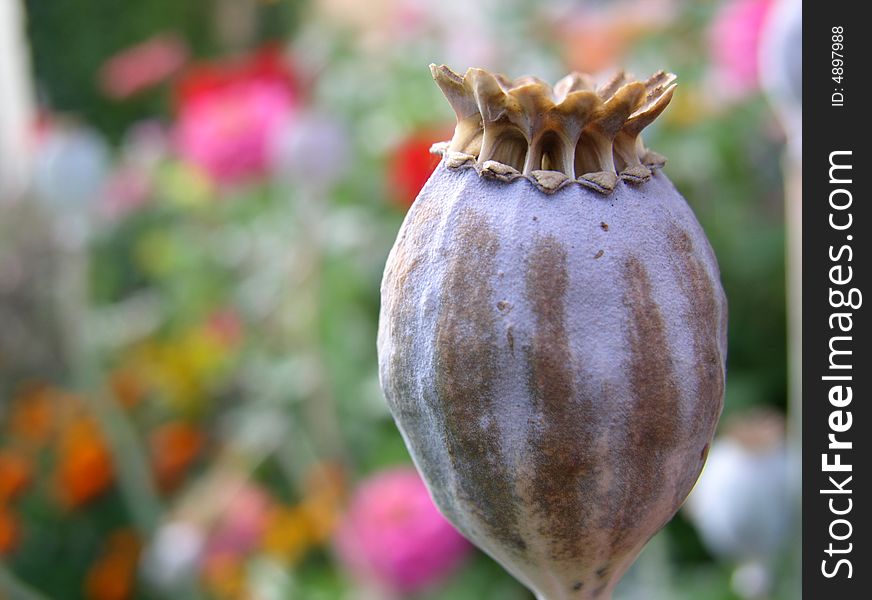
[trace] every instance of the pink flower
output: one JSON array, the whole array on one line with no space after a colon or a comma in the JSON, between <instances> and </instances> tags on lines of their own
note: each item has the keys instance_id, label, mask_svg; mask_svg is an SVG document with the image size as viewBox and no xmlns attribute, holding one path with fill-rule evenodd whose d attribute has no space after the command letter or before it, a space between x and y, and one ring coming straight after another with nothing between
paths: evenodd
<instances>
[{"instance_id":1,"label":"pink flower","mask_svg":"<svg viewBox=\"0 0 872 600\"><path fill-rule=\"evenodd\" d=\"M152 173L160 163L166 159L170 143L170 132L165 124L155 119L136 122L126 132L123 139L121 148L122 160Z\"/></svg>"},{"instance_id":2,"label":"pink flower","mask_svg":"<svg viewBox=\"0 0 872 600\"><path fill-rule=\"evenodd\" d=\"M152 189L152 184L149 174L145 171L134 166L122 165L114 170L105 181L103 192L103 201L102 210L109 219L120 219L134 212L147 202Z\"/></svg>"},{"instance_id":3,"label":"pink flower","mask_svg":"<svg viewBox=\"0 0 872 600\"><path fill-rule=\"evenodd\" d=\"M365 481L354 494L348 512L340 523L336 538L336 550L341 561L355 576L376 584L390 592L406 595L417 592L441 581L457 568L468 554L470 546L441 515L433 503L423 482L414 469L404 467L383 472Z\"/></svg>"},{"instance_id":4,"label":"pink flower","mask_svg":"<svg viewBox=\"0 0 872 600\"><path fill-rule=\"evenodd\" d=\"M131 126L123 136L118 163L104 182L102 212L109 220L119 220L138 210L150 200L154 191L157 167L164 158L167 150L168 134L164 125L156 120L139 121Z\"/></svg>"},{"instance_id":5,"label":"pink flower","mask_svg":"<svg viewBox=\"0 0 872 600\"><path fill-rule=\"evenodd\" d=\"M102 66L99 73L99 82L102 89L110 98L125 99L158 84L181 69L188 59L189 51L184 41L176 35L163 33L155 36L141 43L124 50L108 59Z\"/></svg>"},{"instance_id":6,"label":"pink flower","mask_svg":"<svg viewBox=\"0 0 872 600\"><path fill-rule=\"evenodd\" d=\"M223 344L230 346L234 345L241 340L243 332L243 323L239 314L232 308L223 308L214 312L208 317L206 325L207 331Z\"/></svg>"},{"instance_id":7,"label":"pink flower","mask_svg":"<svg viewBox=\"0 0 872 600\"><path fill-rule=\"evenodd\" d=\"M217 182L233 183L264 173L268 168L273 135L284 127L295 112L297 102L293 79L278 50L273 48L268 48L239 62L201 65L190 72L181 83L178 90L178 117L175 129L175 139L178 151L183 158L201 168Z\"/></svg>"},{"instance_id":8,"label":"pink flower","mask_svg":"<svg viewBox=\"0 0 872 600\"><path fill-rule=\"evenodd\" d=\"M714 18L709 33L709 44L715 81L722 90L732 98L739 98L758 90L758 55L762 31L767 13L772 3L771 0L731 0L722 7Z\"/></svg>"},{"instance_id":9,"label":"pink flower","mask_svg":"<svg viewBox=\"0 0 872 600\"><path fill-rule=\"evenodd\" d=\"M247 484L231 498L206 542L206 559L212 556L224 555L243 556L251 552L257 547L267 522L268 512L273 503L271 497L262 489L251 484Z\"/></svg>"}]
</instances>

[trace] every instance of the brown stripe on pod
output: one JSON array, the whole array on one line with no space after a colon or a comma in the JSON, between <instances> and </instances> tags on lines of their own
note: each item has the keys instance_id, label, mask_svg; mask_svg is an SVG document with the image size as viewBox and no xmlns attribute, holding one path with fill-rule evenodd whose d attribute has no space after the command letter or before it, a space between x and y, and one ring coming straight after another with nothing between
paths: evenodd
<instances>
[{"instance_id":1,"label":"brown stripe on pod","mask_svg":"<svg viewBox=\"0 0 872 600\"><path fill-rule=\"evenodd\" d=\"M470 210L459 213L451 244L451 253L442 287L441 306L437 321L435 346L436 400L440 405L438 413L443 415L443 431L438 433L444 437L461 499L484 525L489 535L520 554L527 548L519 532L517 508L519 503L501 442L502 436L497 424L496 413L498 409L494 381L501 376L498 361L499 340L491 280L497 274L496 257L499 245L497 234L484 217Z\"/></svg>"},{"instance_id":2,"label":"brown stripe on pod","mask_svg":"<svg viewBox=\"0 0 872 600\"><path fill-rule=\"evenodd\" d=\"M687 479L679 483L676 493L681 496L677 501L682 502L699 475L707 452L707 445L713 432L722 409L724 386L724 370L719 331L722 326L721 310L723 299L697 253L706 249L695 249L690 234L674 224L666 234L673 256L674 274L687 301L688 309L683 318L690 327L695 358L694 370L697 382L696 396L691 421L693 429L693 438L700 440L698 469L687 473Z\"/></svg>"},{"instance_id":3,"label":"brown stripe on pod","mask_svg":"<svg viewBox=\"0 0 872 600\"><path fill-rule=\"evenodd\" d=\"M652 506L665 491L664 470L671 449L675 447L680 421L680 389L672 360L663 316L653 296L650 278L642 262L631 256L624 265L624 276L626 288L624 301L628 311L627 347L629 354L627 370L632 400L627 416L627 430L622 449L617 454L615 472L618 483L614 492L617 512L614 516L612 546L614 553L618 555L631 551L640 541L635 533L652 527L645 527Z\"/></svg>"},{"instance_id":4,"label":"brown stripe on pod","mask_svg":"<svg viewBox=\"0 0 872 600\"><path fill-rule=\"evenodd\" d=\"M531 475L529 494L542 524L539 532L543 538L550 541L550 558L557 560L578 560L590 546L584 542L589 536L584 526L591 510L596 506L595 461L590 451L595 445L595 423L590 399L583 397L574 380L573 357L570 349L566 323L566 296L569 282L566 250L554 236L547 236L536 240L525 266L525 295L534 316L534 330L531 345L527 351L528 386L534 409L540 416L540 420L530 433L527 442L530 449Z\"/></svg>"}]
</instances>

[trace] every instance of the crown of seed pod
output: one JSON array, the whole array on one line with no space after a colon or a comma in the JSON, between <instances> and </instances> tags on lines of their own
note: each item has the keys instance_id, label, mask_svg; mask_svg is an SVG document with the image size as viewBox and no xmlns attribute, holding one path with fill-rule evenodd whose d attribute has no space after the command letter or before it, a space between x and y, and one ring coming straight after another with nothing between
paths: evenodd
<instances>
[{"instance_id":1,"label":"crown of seed pod","mask_svg":"<svg viewBox=\"0 0 872 600\"><path fill-rule=\"evenodd\" d=\"M392 413L439 508L463 534L497 560L541 599L605 599L647 541L675 514L699 475L722 407L726 342L726 305L713 252L689 206L660 171L665 159L644 147L639 133L664 110L674 91L674 76L661 72L642 82L621 73L597 89L587 75L571 74L553 88L529 76L514 81L474 68L461 77L445 67L431 67L433 76L457 114L454 138L433 148L444 156L406 217L387 262L383 281L378 347L381 384Z\"/></svg>"},{"instance_id":2,"label":"crown of seed pod","mask_svg":"<svg viewBox=\"0 0 872 600\"><path fill-rule=\"evenodd\" d=\"M525 176L544 192L551 193L573 181L601 192L612 192L619 178L632 182L646 181L651 175L651 170L665 165L664 157L646 149L639 134L667 107L675 88L675 75L661 71L640 83L621 71L598 89L590 77L575 72L567 76L552 87L530 76L512 80L471 67L462 78L445 66L431 65L431 73L456 113L457 125L452 141L435 149L445 154L448 167L474 166L482 175L508 181Z\"/></svg>"}]
</instances>

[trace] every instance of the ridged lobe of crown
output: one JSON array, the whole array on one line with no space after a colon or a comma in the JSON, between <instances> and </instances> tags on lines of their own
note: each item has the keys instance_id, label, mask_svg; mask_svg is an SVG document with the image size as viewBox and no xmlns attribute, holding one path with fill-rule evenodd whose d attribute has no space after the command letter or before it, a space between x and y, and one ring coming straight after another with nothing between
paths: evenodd
<instances>
[{"instance_id":1,"label":"ridged lobe of crown","mask_svg":"<svg viewBox=\"0 0 872 600\"><path fill-rule=\"evenodd\" d=\"M590 75L571 73L552 86L534 77L526 76L514 80L477 68L470 68L462 77L446 66L430 65L431 74L455 112L457 124L451 141L434 145L433 151L444 155L447 166L452 168L473 167L483 176L508 181L525 176L547 194L574 181L604 193L612 191L620 178L630 183L642 183L651 177L652 170L664 166L665 158L645 147L640 134L667 106L675 89L675 75L661 71L640 82L622 71L598 88Z\"/></svg>"}]
</instances>

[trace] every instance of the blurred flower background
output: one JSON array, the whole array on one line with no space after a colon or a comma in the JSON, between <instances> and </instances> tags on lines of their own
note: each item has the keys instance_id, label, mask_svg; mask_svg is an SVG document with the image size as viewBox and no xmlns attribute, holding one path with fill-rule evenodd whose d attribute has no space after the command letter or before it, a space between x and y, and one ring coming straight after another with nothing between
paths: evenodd
<instances>
[{"instance_id":1,"label":"blurred flower background","mask_svg":"<svg viewBox=\"0 0 872 600\"><path fill-rule=\"evenodd\" d=\"M437 162L427 149L450 136L454 120L426 65L479 66L517 76L530 73L554 82L572 68L604 78L621 66L642 75L664 67L680 77L675 100L645 140L670 159L665 171L690 202L717 252L730 305L729 362L723 432L691 503L648 546L615 595L620 599L798 598L796 495L791 466L797 449L784 431L797 432L796 392L789 398L788 324L799 300L784 274L797 266L786 223L796 222L796 151L801 92L795 89L799 50L789 28L800 10L791 0L620 0L616 2L412 0L142 0L0 1L0 598L116 600L180 598L227 600L531 599L531 595L487 557L467 544L435 510L382 400L377 380L375 341L382 266L405 212Z\"/></svg>"}]
</instances>

